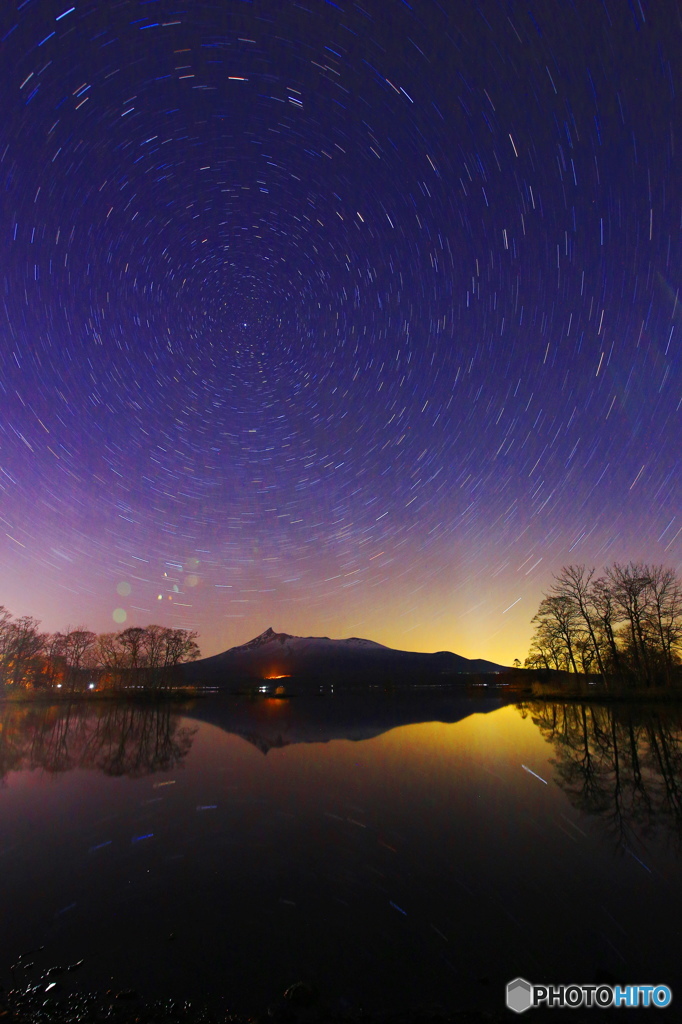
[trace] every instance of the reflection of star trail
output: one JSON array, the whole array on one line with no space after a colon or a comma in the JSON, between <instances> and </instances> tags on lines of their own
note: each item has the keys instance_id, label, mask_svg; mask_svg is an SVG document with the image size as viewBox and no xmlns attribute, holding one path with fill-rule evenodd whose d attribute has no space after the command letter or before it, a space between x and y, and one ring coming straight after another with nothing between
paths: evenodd
<instances>
[{"instance_id":1,"label":"reflection of star trail","mask_svg":"<svg viewBox=\"0 0 682 1024\"><path fill-rule=\"evenodd\" d=\"M547 781L527 766L524 764L522 764L522 768L527 772L536 778L544 784L547 785Z\"/></svg>"},{"instance_id":2,"label":"reflection of star trail","mask_svg":"<svg viewBox=\"0 0 682 1024\"><path fill-rule=\"evenodd\" d=\"M680 45L678 21L656 22L645 6L572 8L542 3L508 17L489 1L448 14L435 0L383 4L227 5L211 0L182 11L167 1L126 2L92 7L27 3L0 13L0 82L6 103L0 137L3 261L1 461L3 600L13 611L37 613L53 629L78 620L100 629L156 619L200 629L205 654L259 633L270 622L291 632L368 635L393 645L507 659L523 654L540 591L561 563L644 557L676 564L680 557L679 478L672 439L679 430L679 185L672 169Z\"/></svg>"}]
</instances>

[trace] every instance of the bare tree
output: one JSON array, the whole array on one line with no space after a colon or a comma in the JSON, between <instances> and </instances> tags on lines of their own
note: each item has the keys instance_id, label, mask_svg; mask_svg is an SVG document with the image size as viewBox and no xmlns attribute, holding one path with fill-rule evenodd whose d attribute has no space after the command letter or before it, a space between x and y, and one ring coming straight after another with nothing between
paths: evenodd
<instances>
[{"instance_id":1,"label":"bare tree","mask_svg":"<svg viewBox=\"0 0 682 1024\"><path fill-rule=\"evenodd\" d=\"M126 655L126 667L134 669L141 667L144 663L144 656L145 652L144 645L145 630L141 627L129 627L118 634L118 643Z\"/></svg>"},{"instance_id":2,"label":"bare tree","mask_svg":"<svg viewBox=\"0 0 682 1024\"><path fill-rule=\"evenodd\" d=\"M167 628L154 624L150 624L144 628L143 646L146 664L153 669L157 669L163 666L165 660L166 640Z\"/></svg>"},{"instance_id":3,"label":"bare tree","mask_svg":"<svg viewBox=\"0 0 682 1024\"><path fill-rule=\"evenodd\" d=\"M651 595L650 590L651 580L648 566L641 563L630 563L626 566L616 563L606 574L616 604L623 614L627 624L627 649L630 654L637 676L643 679L647 685L651 685L651 665L645 635L647 616L650 610Z\"/></svg>"},{"instance_id":4,"label":"bare tree","mask_svg":"<svg viewBox=\"0 0 682 1024\"><path fill-rule=\"evenodd\" d=\"M592 650L592 657L587 659L591 663L596 658L599 672L604 678L604 666L597 637L596 618L593 603L593 593L592 582L594 575L595 569L586 570L585 565L570 565L562 568L561 572L554 577L555 583L551 592L557 596L565 597L574 602L578 609L585 626ZM587 651L583 642L581 650L583 664L585 664Z\"/></svg>"},{"instance_id":5,"label":"bare tree","mask_svg":"<svg viewBox=\"0 0 682 1024\"><path fill-rule=\"evenodd\" d=\"M118 639L119 634L113 633L100 634L97 638L96 645L97 658L99 662L104 668L113 669L117 669L122 667L125 656L125 651L119 646Z\"/></svg>"},{"instance_id":6,"label":"bare tree","mask_svg":"<svg viewBox=\"0 0 682 1024\"><path fill-rule=\"evenodd\" d=\"M62 685L57 680L69 681L73 689L86 668L104 675L107 686L118 686L133 677L137 685L159 686L168 684L175 676L174 669L182 662L194 660L200 656L196 631L167 627L151 624L146 627L130 627L118 633L95 634L83 625L50 635L39 632L39 621L28 615L15 619L7 609L0 605L0 687L7 685Z\"/></svg>"},{"instance_id":7,"label":"bare tree","mask_svg":"<svg viewBox=\"0 0 682 1024\"><path fill-rule=\"evenodd\" d=\"M649 569L651 605L648 616L651 636L660 656L662 673L666 682L670 682L672 671L682 643L682 588L673 570L657 565Z\"/></svg>"},{"instance_id":8,"label":"bare tree","mask_svg":"<svg viewBox=\"0 0 682 1024\"><path fill-rule=\"evenodd\" d=\"M45 647L45 683L49 688L63 683L57 683L57 680L64 680L66 673L65 638L64 634L58 632L48 636Z\"/></svg>"},{"instance_id":9,"label":"bare tree","mask_svg":"<svg viewBox=\"0 0 682 1024\"><path fill-rule=\"evenodd\" d=\"M11 614L4 606L0 606L0 684L4 686L7 681L9 665L12 636L11 626L13 618Z\"/></svg>"},{"instance_id":10,"label":"bare tree","mask_svg":"<svg viewBox=\"0 0 682 1024\"><path fill-rule=\"evenodd\" d=\"M152 686L166 685L169 677L169 670L184 661L195 660L200 653L196 640L198 636L196 632L150 624L145 627L130 627L117 634L104 634L97 638L97 650L100 663L115 679L134 678L137 685Z\"/></svg>"},{"instance_id":11,"label":"bare tree","mask_svg":"<svg viewBox=\"0 0 682 1024\"><path fill-rule=\"evenodd\" d=\"M647 687L661 682L667 685L680 676L682 656L682 586L674 571L663 566L632 562L626 565L616 563L601 577L595 579L595 570L581 565L566 566L554 578L553 586L543 599L533 622L536 627L526 665L562 668L590 673L596 665L605 683L612 677L643 682Z\"/></svg>"},{"instance_id":12,"label":"bare tree","mask_svg":"<svg viewBox=\"0 0 682 1024\"><path fill-rule=\"evenodd\" d=\"M33 682L39 667L38 659L45 647L47 636L39 632L39 621L30 616L24 616L17 619L10 618L3 621L0 639L1 644L0 659L0 672L3 682L10 685L29 684Z\"/></svg>"},{"instance_id":13,"label":"bare tree","mask_svg":"<svg viewBox=\"0 0 682 1024\"><path fill-rule=\"evenodd\" d=\"M550 622L542 621L537 626L525 664L526 668L543 668L547 670L559 670L566 669L565 650L557 636L555 628Z\"/></svg>"},{"instance_id":14,"label":"bare tree","mask_svg":"<svg viewBox=\"0 0 682 1024\"><path fill-rule=\"evenodd\" d=\"M607 579L600 577L592 582L591 591L591 602L596 618L598 629L598 642L601 652L601 659L603 664L617 674L620 674L621 667L615 632L618 621L618 616L613 595Z\"/></svg>"},{"instance_id":15,"label":"bare tree","mask_svg":"<svg viewBox=\"0 0 682 1024\"><path fill-rule=\"evenodd\" d=\"M82 669L86 667L87 656L95 647L97 637L95 633L88 630L82 626L72 629L68 629L63 638L63 647L69 680L72 689L74 688Z\"/></svg>"},{"instance_id":16,"label":"bare tree","mask_svg":"<svg viewBox=\"0 0 682 1024\"><path fill-rule=\"evenodd\" d=\"M195 631L176 629L167 629L165 641L165 658L164 662L166 666L174 666L184 661L194 661L200 656L200 650L196 642L199 634Z\"/></svg>"},{"instance_id":17,"label":"bare tree","mask_svg":"<svg viewBox=\"0 0 682 1024\"><path fill-rule=\"evenodd\" d=\"M575 649L580 627L580 613L576 602L565 596L547 596L542 600L538 612L532 621L537 624L537 631L545 645L552 646L558 645L564 652L568 670L578 673L575 657Z\"/></svg>"}]
</instances>

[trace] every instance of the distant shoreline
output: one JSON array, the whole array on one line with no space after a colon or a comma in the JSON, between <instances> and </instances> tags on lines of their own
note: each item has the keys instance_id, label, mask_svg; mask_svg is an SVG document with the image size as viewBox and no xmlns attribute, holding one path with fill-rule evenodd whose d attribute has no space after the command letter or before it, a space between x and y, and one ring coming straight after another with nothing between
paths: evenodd
<instances>
[{"instance_id":1,"label":"distant shoreline","mask_svg":"<svg viewBox=\"0 0 682 1024\"><path fill-rule=\"evenodd\" d=\"M374 683L363 680L333 680L322 684L307 678L292 678L285 688L269 686L262 680L237 680L223 686L201 685L150 690L140 689L59 692L39 690L0 694L0 706L129 703L145 705L178 704L215 697L241 697L253 700L261 699L286 701L303 697L322 697L346 694L376 696L431 694L453 691L475 698L509 696L510 702L556 702L602 704L655 703L682 704L682 686L660 687L627 687L614 682L606 687L600 679L570 676L559 683L541 681L533 670L518 669L502 675L462 675L424 681L404 679L400 680L380 680Z\"/></svg>"}]
</instances>

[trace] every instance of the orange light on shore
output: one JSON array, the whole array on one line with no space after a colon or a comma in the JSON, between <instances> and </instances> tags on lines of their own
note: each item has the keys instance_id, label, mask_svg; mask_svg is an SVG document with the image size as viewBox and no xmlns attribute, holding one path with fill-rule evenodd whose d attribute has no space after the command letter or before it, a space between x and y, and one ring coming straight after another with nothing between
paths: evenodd
<instances>
[{"instance_id":1,"label":"orange light on shore","mask_svg":"<svg viewBox=\"0 0 682 1024\"><path fill-rule=\"evenodd\" d=\"M282 675L276 674L278 675L267 675L262 678L265 680L275 680L280 679L291 678L291 675Z\"/></svg>"}]
</instances>

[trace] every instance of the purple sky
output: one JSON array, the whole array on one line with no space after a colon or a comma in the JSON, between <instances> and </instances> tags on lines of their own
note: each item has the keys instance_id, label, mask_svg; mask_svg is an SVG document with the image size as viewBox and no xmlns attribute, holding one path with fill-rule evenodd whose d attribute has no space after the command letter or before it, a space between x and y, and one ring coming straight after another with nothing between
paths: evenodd
<instances>
[{"instance_id":1,"label":"purple sky","mask_svg":"<svg viewBox=\"0 0 682 1024\"><path fill-rule=\"evenodd\" d=\"M203 654L212 654L273 626L291 633L366 636L392 646L509 660L527 654L531 618L555 570L571 561L597 566L637 557L680 568L681 218L682 35L678 5L665 2L437 2L433 0L136 2L8 0L0 12L0 292L0 604L40 617L48 630L82 623L101 631L153 621L199 629Z\"/></svg>"}]
</instances>

